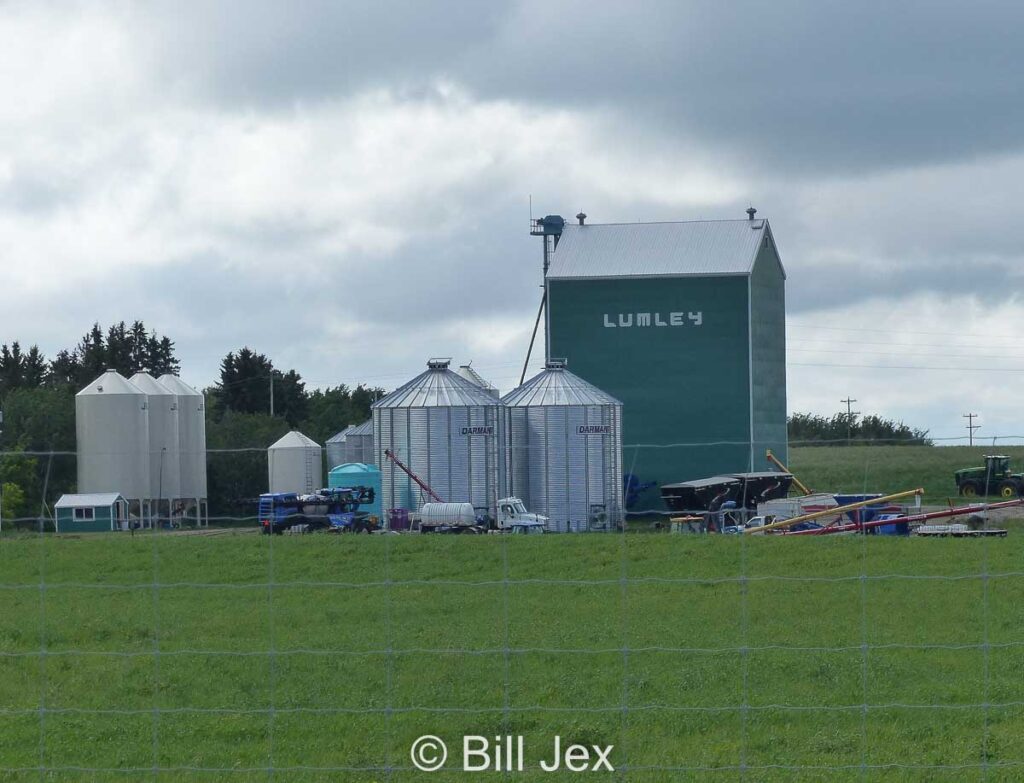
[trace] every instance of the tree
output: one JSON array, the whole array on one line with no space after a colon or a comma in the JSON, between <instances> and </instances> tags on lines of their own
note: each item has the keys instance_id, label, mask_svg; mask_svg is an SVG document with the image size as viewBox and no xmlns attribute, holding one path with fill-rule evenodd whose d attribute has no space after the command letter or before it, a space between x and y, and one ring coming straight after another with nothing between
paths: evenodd
<instances>
[{"instance_id":1,"label":"tree","mask_svg":"<svg viewBox=\"0 0 1024 783\"><path fill-rule=\"evenodd\" d=\"M806 445L934 445L927 436L929 431L912 428L901 422L885 419L876 415L869 415L859 420L856 415L849 417L845 412L829 417L806 413L796 413L788 418L788 431L790 441Z\"/></svg>"},{"instance_id":2,"label":"tree","mask_svg":"<svg viewBox=\"0 0 1024 783\"><path fill-rule=\"evenodd\" d=\"M2 482L2 501L0 501L0 512L5 523L10 524L21 517L25 512L25 495L20 486L12 482Z\"/></svg>"},{"instance_id":3,"label":"tree","mask_svg":"<svg viewBox=\"0 0 1024 783\"><path fill-rule=\"evenodd\" d=\"M304 384L299 374L293 370L283 373L275 368L268 357L244 346L236 352L229 352L221 362L220 384L216 392L216 408L218 412L232 411L238 413L271 413L271 384L273 384L273 411L275 416L281 416L295 428L306 418L308 411L308 402Z\"/></svg>"}]
</instances>

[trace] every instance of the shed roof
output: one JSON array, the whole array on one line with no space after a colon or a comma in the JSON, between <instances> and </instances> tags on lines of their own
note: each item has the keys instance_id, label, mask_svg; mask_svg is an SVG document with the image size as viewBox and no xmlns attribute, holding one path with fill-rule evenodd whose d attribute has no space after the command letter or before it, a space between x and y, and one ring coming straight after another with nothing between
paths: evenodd
<instances>
[{"instance_id":1,"label":"shed roof","mask_svg":"<svg viewBox=\"0 0 1024 783\"><path fill-rule=\"evenodd\" d=\"M751 274L763 237L772 235L767 220L721 220L680 222L566 225L551 258L548 279L585 278L618 278L623 277L747 275Z\"/></svg>"},{"instance_id":2,"label":"shed roof","mask_svg":"<svg viewBox=\"0 0 1024 783\"><path fill-rule=\"evenodd\" d=\"M124 500L123 496L118 493L92 493L88 494L66 494L61 496L59 500L55 503L55 508L82 507L109 507L119 500Z\"/></svg>"},{"instance_id":3,"label":"shed roof","mask_svg":"<svg viewBox=\"0 0 1024 783\"><path fill-rule=\"evenodd\" d=\"M503 397L501 402L510 407L618 405L622 404L615 398L565 369L564 362L552 362L548 363L543 371Z\"/></svg>"}]
</instances>

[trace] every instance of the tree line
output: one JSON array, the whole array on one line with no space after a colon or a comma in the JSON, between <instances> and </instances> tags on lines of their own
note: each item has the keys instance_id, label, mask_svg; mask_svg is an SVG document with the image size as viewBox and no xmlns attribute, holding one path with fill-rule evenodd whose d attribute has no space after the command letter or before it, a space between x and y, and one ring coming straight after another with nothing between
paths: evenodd
<instances>
[{"instance_id":1,"label":"tree line","mask_svg":"<svg viewBox=\"0 0 1024 783\"><path fill-rule=\"evenodd\" d=\"M807 413L797 413L788 417L788 436L791 444L814 446L881 445L934 445L932 440L928 438L928 431L910 427L902 422L871 415L861 417L857 414L839 413L829 417Z\"/></svg>"},{"instance_id":2,"label":"tree line","mask_svg":"<svg viewBox=\"0 0 1024 783\"><path fill-rule=\"evenodd\" d=\"M155 376L180 371L173 340L148 329L141 320L129 325L122 321L105 329L96 322L75 346L57 352L50 360L34 344L26 350L16 341L0 346L0 409L3 413L0 442L0 483L4 494L0 509L5 520L39 517L61 494L76 491L75 394L109 368L127 377L144 370ZM202 391L206 399L208 450L243 449L227 453L211 453L208 458L208 493L212 515L234 515L247 512L243 501L266 490L267 474L266 447L291 429L299 429L321 443L348 425L363 422L370 416L370 404L384 394L380 388L338 386L309 391L296 370L280 371L267 356L246 347L228 353L221 363L219 381Z\"/></svg>"}]
</instances>

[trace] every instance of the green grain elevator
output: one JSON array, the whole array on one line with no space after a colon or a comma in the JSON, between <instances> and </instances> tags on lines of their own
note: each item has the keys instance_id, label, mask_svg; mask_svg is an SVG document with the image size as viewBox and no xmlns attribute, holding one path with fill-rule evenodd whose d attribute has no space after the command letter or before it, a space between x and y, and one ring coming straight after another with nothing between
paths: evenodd
<instances>
[{"instance_id":1,"label":"green grain elevator","mask_svg":"<svg viewBox=\"0 0 1024 783\"><path fill-rule=\"evenodd\" d=\"M766 449L787 460L785 316L785 274L769 224L749 209L748 219L661 223L585 224L585 214L577 215L578 224L565 224L557 215L536 221L545 243L547 311L547 356L567 359L571 371L623 402L623 469L643 481L660 485L727 473L767 470ZM662 508L659 494L651 489L634 508Z\"/></svg>"}]
</instances>

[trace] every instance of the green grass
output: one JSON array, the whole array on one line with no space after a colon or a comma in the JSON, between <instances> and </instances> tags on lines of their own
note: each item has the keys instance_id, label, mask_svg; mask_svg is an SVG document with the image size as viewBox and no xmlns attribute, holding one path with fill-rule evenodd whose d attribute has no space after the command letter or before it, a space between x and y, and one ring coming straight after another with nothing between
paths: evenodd
<instances>
[{"instance_id":1,"label":"green grass","mask_svg":"<svg viewBox=\"0 0 1024 783\"><path fill-rule=\"evenodd\" d=\"M617 773L579 779L628 781L737 780L743 763L750 781L861 780L901 780L1016 780L1024 768L1024 666L1024 577L1020 577L1024 535L1000 540L931 540L840 537L795 539L638 535L511 537L290 537L97 534L79 537L12 537L0 543L0 781L267 780L270 765L278 781L565 780L565 775L440 773L431 779L410 769L408 750L414 738L431 732L453 742L465 734L524 734L532 763L555 734L593 744L612 744ZM321 769L390 767L395 771L328 771ZM933 578L879 578L893 573ZM981 761L996 765L984 778Z\"/></svg>"},{"instance_id":2,"label":"green grass","mask_svg":"<svg viewBox=\"0 0 1024 783\"><path fill-rule=\"evenodd\" d=\"M853 446L849 447L791 447L788 466L803 483L816 490L835 492L877 492L890 493L922 487L926 490L925 503L944 503L947 498L956 498L956 488L952 474L960 468L984 465L983 455L996 453L1010 455L1011 471L1024 473L1024 447L973 447L961 446L941 447Z\"/></svg>"}]
</instances>

